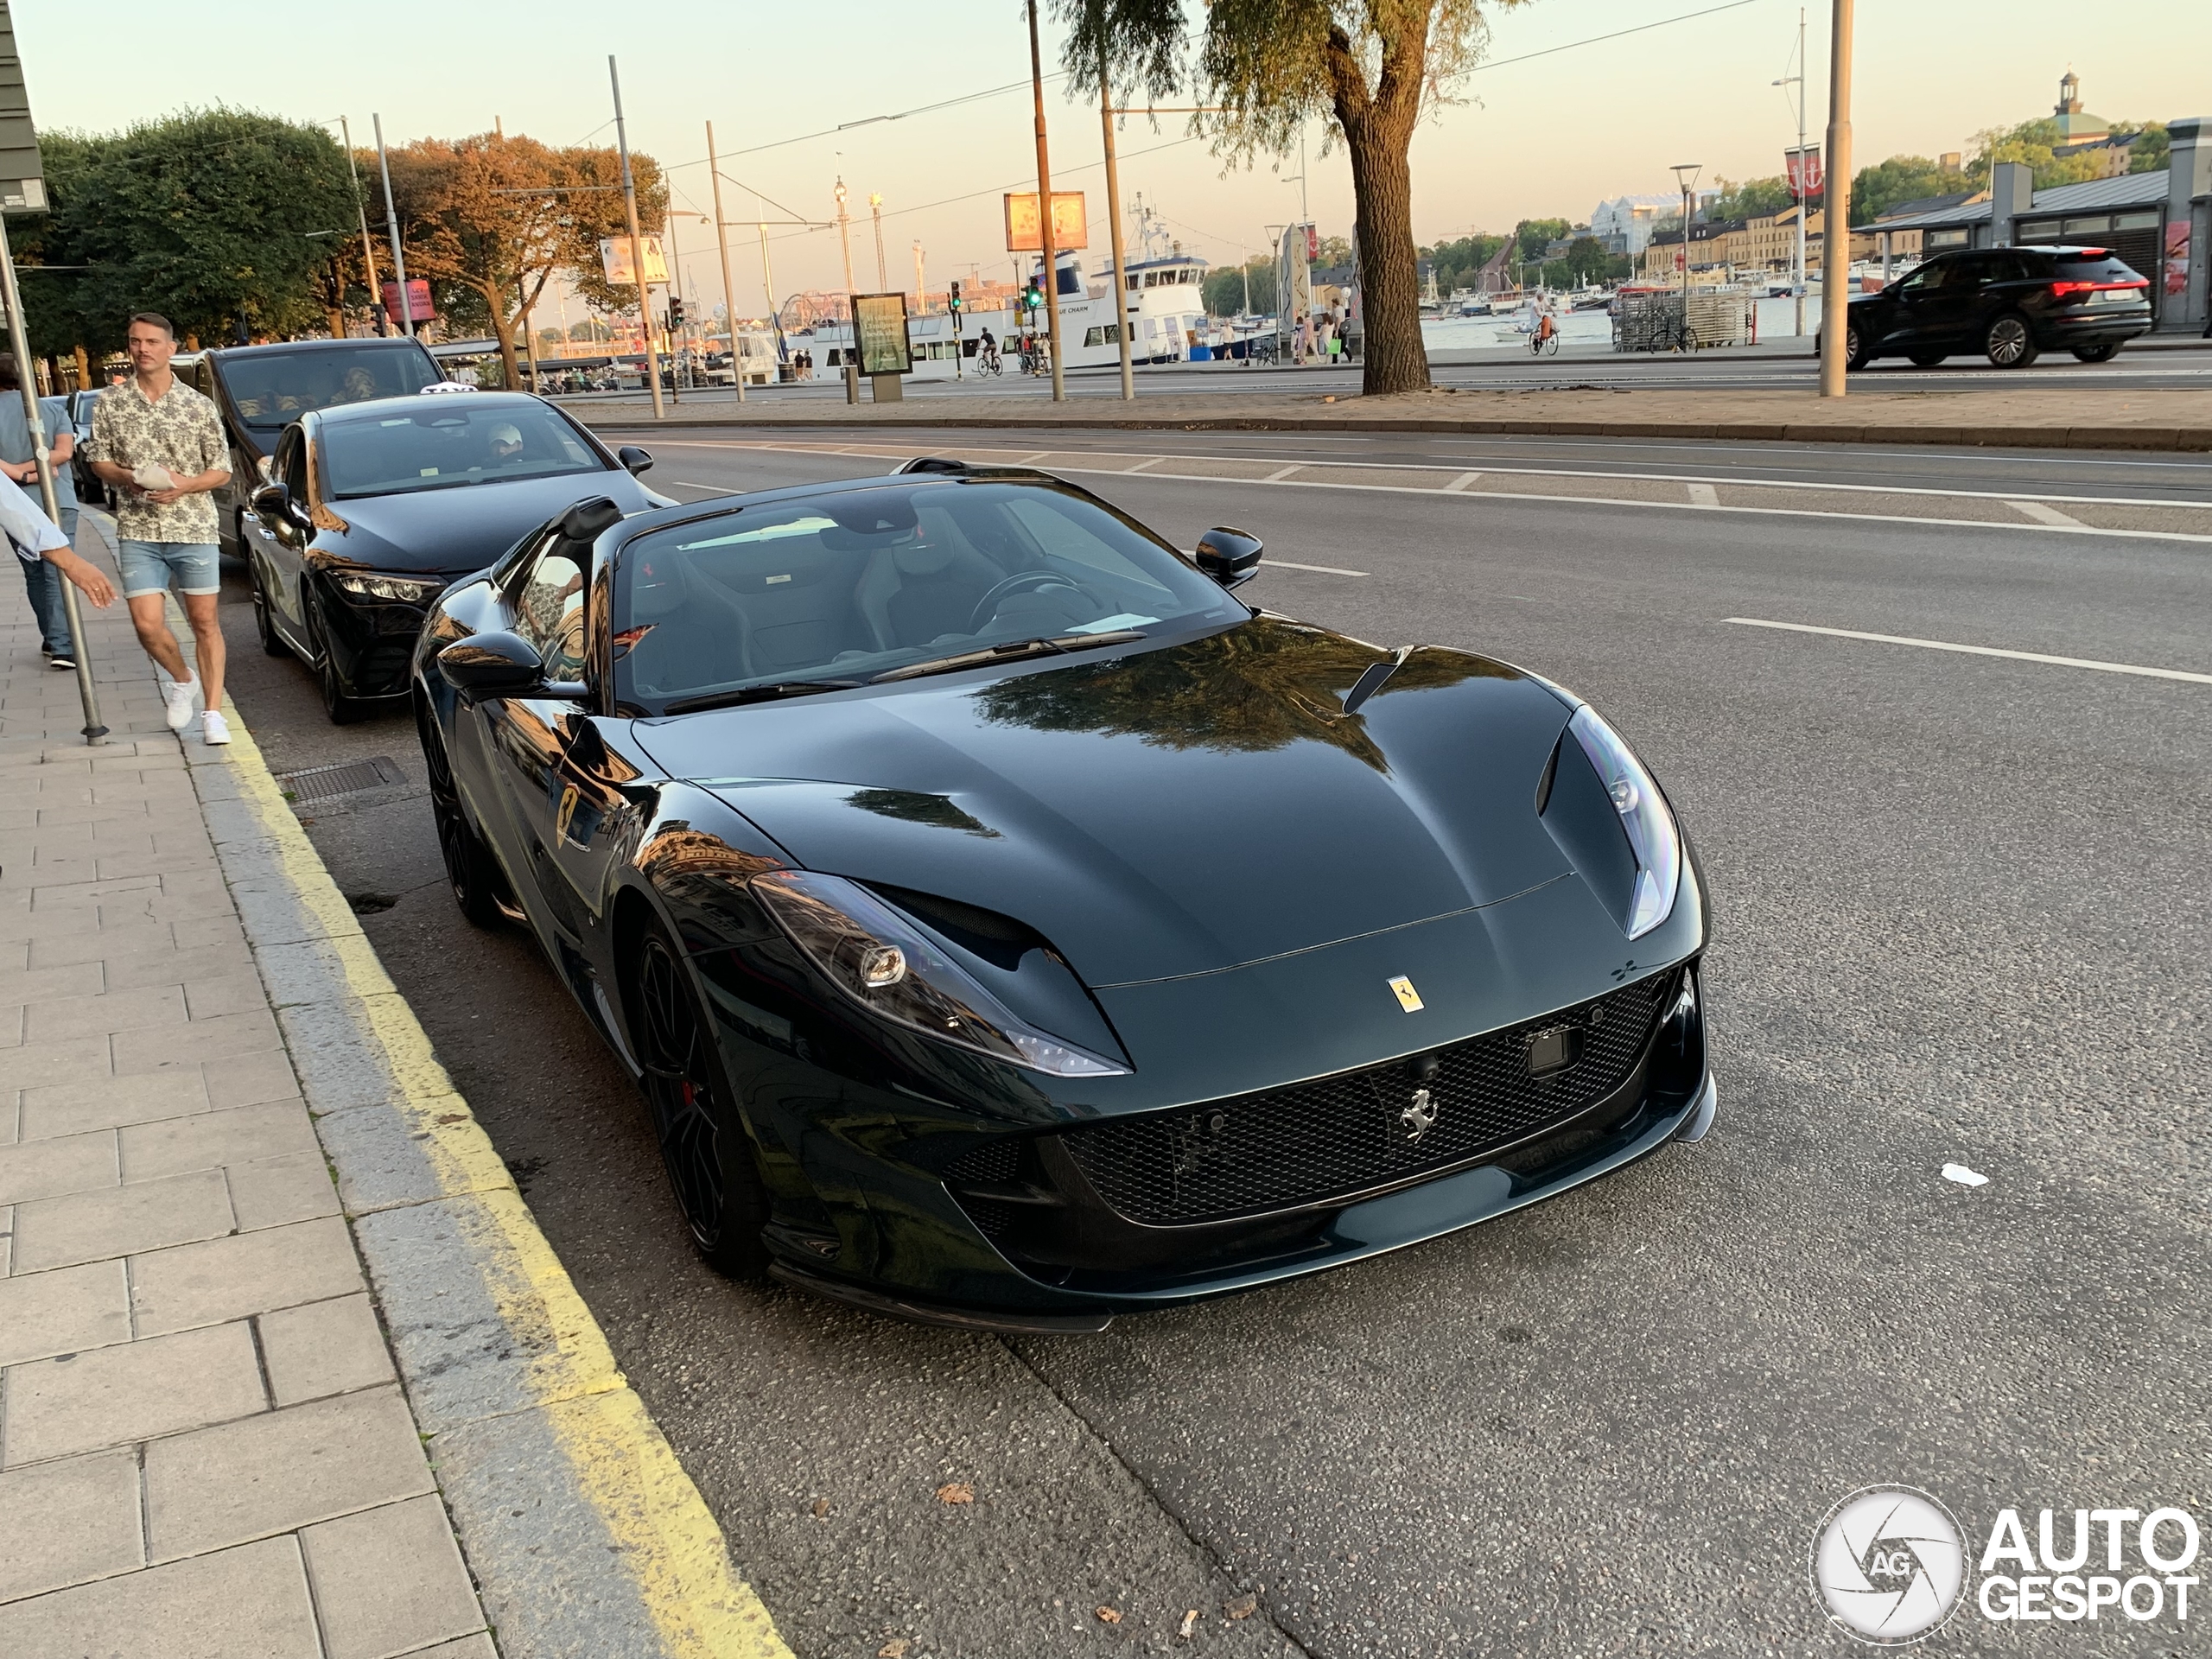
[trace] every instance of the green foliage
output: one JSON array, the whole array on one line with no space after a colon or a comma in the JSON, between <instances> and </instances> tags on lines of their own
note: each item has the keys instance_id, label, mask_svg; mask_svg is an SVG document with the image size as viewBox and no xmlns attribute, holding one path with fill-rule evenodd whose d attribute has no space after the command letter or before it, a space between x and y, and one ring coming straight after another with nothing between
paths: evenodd
<instances>
[{"instance_id":1,"label":"green foliage","mask_svg":"<svg viewBox=\"0 0 2212 1659\"><path fill-rule=\"evenodd\" d=\"M1974 135L1975 151L1965 169L1978 188L1988 184L1993 162L2018 162L2032 167L2036 189L2087 181L2104 175L2104 158L2094 152L2062 157L2053 155L2054 149L2064 145L2064 136L2055 118L2043 117L2008 129L1992 129ZM2114 136L2143 135L2131 149L2129 173L2160 170L2168 164L2168 139L2163 123L2113 122L2110 130Z\"/></svg>"},{"instance_id":2,"label":"green foliage","mask_svg":"<svg viewBox=\"0 0 2212 1659\"><path fill-rule=\"evenodd\" d=\"M1721 220L1743 220L1775 216L1794 204L1786 175L1735 183L1722 178L1714 181L1721 193L1709 211L1710 217Z\"/></svg>"},{"instance_id":3,"label":"green foliage","mask_svg":"<svg viewBox=\"0 0 2212 1659\"><path fill-rule=\"evenodd\" d=\"M1974 192L1986 184L1986 171L1977 180L1963 170L1944 168L1925 156L1897 156L1859 171L1853 178L1849 214L1854 226L1872 225L1876 216L1904 203L1933 197Z\"/></svg>"},{"instance_id":4,"label":"green foliage","mask_svg":"<svg viewBox=\"0 0 2212 1659\"><path fill-rule=\"evenodd\" d=\"M1542 283L1554 288L1573 287L1622 280L1632 273L1635 262L1630 256L1611 254L1595 237L1585 236L1573 239L1563 258L1547 262L1542 268Z\"/></svg>"},{"instance_id":5,"label":"green foliage","mask_svg":"<svg viewBox=\"0 0 2212 1659\"><path fill-rule=\"evenodd\" d=\"M1435 270L1439 295L1449 295L1453 289L1474 288L1479 270L1509 238L1476 232L1471 235L1421 250L1421 257L1433 262Z\"/></svg>"},{"instance_id":6,"label":"green foliage","mask_svg":"<svg viewBox=\"0 0 2212 1659\"><path fill-rule=\"evenodd\" d=\"M356 221L356 200L342 149L319 127L221 107L144 122L118 136L54 132L41 137L53 211L24 251L41 264L88 268L27 279L26 319L35 326L35 351L64 351L79 343L98 353L119 348L130 313L155 309L207 345L321 327L325 270L346 238L308 232L350 230Z\"/></svg>"},{"instance_id":7,"label":"green foliage","mask_svg":"<svg viewBox=\"0 0 2212 1659\"><path fill-rule=\"evenodd\" d=\"M2164 124L2154 121L2144 123L2115 122L2111 124L2114 137L2134 136L2135 141L2131 147L2129 173L2133 174L2164 170L2170 165L2170 142Z\"/></svg>"},{"instance_id":8,"label":"green foliage","mask_svg":"<svg viewBox=\"0 0 2212 1659\"><path fill-rule=\"evenodd\" d=\"M1571 222L1564 219L1529 219L1520 221L1516 226L1514 238L1518 245L1518 257L1533 263L1541 260L1545 248L1553 241L1567 236L1573 228Z\"/></svg>"},{"instance_id":9,"label":"green foliage","mask_svg":"<svg viewBox=\"0 0 2212 1659\"><path fill-rule=\"evenodd\" d=\"M1264 315L1274 309L1276 277L1275 263L1269 256L1252 257L1245 267L1220 267L1209 271L1202 288L1202 299L1208 315L1230 317L1245 310L1246 274L1249 270L1251 309Z\"/></svg>"}]
</instances>

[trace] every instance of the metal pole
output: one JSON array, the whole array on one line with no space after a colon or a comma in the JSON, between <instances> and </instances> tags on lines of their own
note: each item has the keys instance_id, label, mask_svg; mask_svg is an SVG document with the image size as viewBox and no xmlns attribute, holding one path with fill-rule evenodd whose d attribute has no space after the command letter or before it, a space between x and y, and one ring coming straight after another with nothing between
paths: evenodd
<instances>
[{"instance_id":1,"label":"metal pole","mask_svg":"<svg viewBox=\"0 0 2212 1659\"><path fill-rule=\"evenodd\" d=\"M1116 296L1121 396L1125 402L1135 399L1123 227L1121 214L1117 162L1104 29L1100 30L1100 92L1106 187L1113 264L1113 287Z\"/></svg>"},{"instance_id":2,"label":"metal pole","mask_svg":"<svg viewBox=\"0 0 2212 1659\"><path fill-rule=\"evenodd\" d=\"M34 450L42 504L49 519L58 527L61 518L48 442L43 428L12 252L5 230L4 215L0 215L0 297L6 306L9 339ZM109 730L100 718L89 648L75 587L56 568L51 576L60 584L66 617L72 639L85 724L82 732L88 745L100 745Z\"/></svg>"},{"instance_id":3,"label":"metal pole","mask_svg":"<svg viewBox=\"0 0 2212 1659\"><path fill-rule=\"evenodd\" d=\"M649 294L632 173L626 145L626 132L622 109L616 60L612 54L608 58L628 238L631 244L634 273L639 296L645 366L655 421L665 419L657 353L653 343Z\"/></svg>"},{"instance_id":4,"label":"metal pole","mask_svg":"<svg viewBox=\"0 0 2212 1659\"><path fill-rule=\"evenodd\" d=\"M731 362L738 403L745 402L745 381L735 302L720 190L721 178L718 169L712 123L708 121L706 128L717 242L731 348Z\"/></svg>"},{"instance_id":5,"label":"metal pole","mask_svg":"<svg viewBox=\"0 0 2212 1659\"><path fill-rule=\"evenodd\" d=\"M400 228L394 205L386 152L381 131L380 115L372 113L387 218L387 226L391 239L404 334L411 340L414 330L411 301L404 265Z\"/></svg>"},{"instance_id":6,"label":"metal pole","mask_svg":"<svg viewBox=\"0 0 2212 1659\"><path fill-rule=\"evenodd\" d=\"M869 199L872 217L879 276L878 293L888 292L887 269L882 237L880 209L882 199L880 194L872 193Z\"/></svg>"},{"instance_id":7,"label":"metal pole","mask_svg":"<svg viewBox=\"0 0 2212 1659\"><path fill-rule=\"evenodd\" d=\"M1799 152L1798 160L1798 209L1796 224L1795 282L1795 334L1802 339L1804 330L1807 239L1806 221L1809 211L1803 186L1806 167L1806 108L1805 10L1801 7L1797 85Z\"/></svg>"},{"instance_id":8,"label":"metal pole","mask_svg":"<svg viewBox=\"0 0 2212 1659\"><path fill-rule=\"evenodd\" d=\"M1064 356L1058 298L1057 258L1054 248L1047 134L1043 91L1036 0L1027 0L1027 9L1032 61L1035 137L1038 162L1039 232L1047 318L1048 349L1054 402L1065 401Z\"/></svg>"},{"instance_id":9,"label":"metal pole","mask_svg":"<svg viewBox=\"0 0 2212 1659\"><path fill-rule=\"evenodd\" d=\"M837 204L837 224L840 234L845 292L849 296L854 289L849 245L849 220L847 207L847 190L840 176L835 186L834 193Z\"/></svg>"},{"instance_id":10,"label":"metal pole","mask_svg":"<svg viewBox=\"0 0 2212 1659\"><path fill-rule=\"evenodd\" d=\"M346 149L355 195L366 272L366 283L376 319L379 336L389 334L388 320L380 306L372 241L365 217L365 206L350 137L350 129L346 118L340 115L341 134Z\"/></svg>"},{"instance_id":11,"label":"metal pole","mask_svg":"<svg viewBox=\"0 0 2212 1659\"><path fill-rule=\"evenodd\" d=\"M682 305L682 269L677 230L678 216L671 203L663 219L667 239L667 257L671 280L667 290L673 305ZM669 328L671 359L669 395L671 403L679 403L688 362L686 331L677 327L671 321Z\"/></svg>"},{"instance_id":12,"label":"metal pole","mask_svg":"<svg viewBox=\"0 0 2212 1659\"><path fill-rule=\"evenodd\" d=\"M1846 395L1847 313L1850 257L1849 203L1852 130L1849 113L1853 0L1832 0L1831 104L1826 139L1821 397L1840 398Z\"/></svg>"},{"instance_id":13,"label":"metal pole","mask_svg":"<svg viewBox=\"0 0 2212 1659\"><path fill-rule=\"evenodd\" d=\"M926 299L925 251L920 242L917 240L913 243L916 283L916 315L926 315Z\"/></svg>"}]
</instances>

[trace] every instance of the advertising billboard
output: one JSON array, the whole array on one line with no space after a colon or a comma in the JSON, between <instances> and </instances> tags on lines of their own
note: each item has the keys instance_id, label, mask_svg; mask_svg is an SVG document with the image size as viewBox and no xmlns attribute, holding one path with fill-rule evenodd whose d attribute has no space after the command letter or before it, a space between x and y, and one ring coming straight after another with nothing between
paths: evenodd
<instances>
[{"instance_id":1,"label":"advertising billboard","mask_svg":"<svg viewBox=\"0 0 2212 1659\"><path fill-rule=\"evenodd\" d=\"M1042 252L1037 192L1005 194L1006 248L1009 252ZM1085 249L1088 245L1087 211L1084 192L1052 192L1052 228L1055 253Z\"/></svg>"},{"instance_id":2,"label":"advertising billboard","mask_svg":"<svg viewBox=\"0 0 2212 1659\"><path fill-rule=\"evenodd\" d=\"M382 283L382 299L387 316L396 325L410 319L418 324L434 319L436 315L432 300L429 283L426 279L410 278L407 283L408 313L404 316L398 283L388 280Z\"/></svg>"},{"instance_id":3,"label":"advertising billboard","mask_svg":"<svg viewBox=\"0 0 2212 1659\"><path fill-rule=\"evenodd\" d=\"M605 278L612 285L636 286L638 279L632 260L632 238L625 236L601 239L600 249ZM671 280L661 239L657 233L640 236L647 284L665 284Z\"/></svg>"},{"instance_id":4,"label":"advertising billboard","mask_svg":"<svg viewBox=\"0 0 2212 1659\"><path fill-rule=\"evenodd\" d=\"M861 372L868 375L905 373L912 369L907 327L906 296L902 292L851 296L854 336Z\"/></svg>"}]
</instances>

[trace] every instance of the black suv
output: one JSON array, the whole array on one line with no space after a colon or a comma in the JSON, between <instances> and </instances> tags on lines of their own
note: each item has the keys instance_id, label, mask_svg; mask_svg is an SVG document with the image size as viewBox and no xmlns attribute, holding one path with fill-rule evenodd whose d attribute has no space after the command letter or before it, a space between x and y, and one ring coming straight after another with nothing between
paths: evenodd
<instances>
[{"instance_id":1,"label":"black suv","mask_svg":"<svg viewBox=\"0 0 2212 1659\"><path fill-rule=\"evenodd\" d=\"M1856 371L1878 356L1904 357L1918 366L1932 366L1955 353L1980 352L1997 368L2024 368L2045 349L2067 349L2085 363L2108 361L2126 341L2151 329L2153 320L2147 281L2103 247L2027 246L1948 252L1931 257L1878 293L1850 297L1847 366Z\"/></svg>"}]
</instances>

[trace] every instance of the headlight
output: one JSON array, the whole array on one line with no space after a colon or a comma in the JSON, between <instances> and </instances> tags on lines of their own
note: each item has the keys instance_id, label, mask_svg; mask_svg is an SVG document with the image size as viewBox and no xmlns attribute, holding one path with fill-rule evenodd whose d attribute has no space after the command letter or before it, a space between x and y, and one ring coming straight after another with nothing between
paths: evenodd
<instances>
[{"instance_id":1,"label":"headlight","mask_svg":"<svg viewBox=\"0 0 2212 1659\"><path fill-rule=\"evenodd\" d=\"M1568 727L1592 765L1622 822L1638 868L1624 930L1631 940L1654 929L1673 912L1680 885L1681 851L1679 832L1658 786L1622 737L1586 704L1575 710Z\"/></svg>"},{"instance_id":2,"label":"headlight","mask_svg":"<svg viewBox=\"0 0 2212 1659\"><path fill-rule=\"evenodd\" d=\"M349 573L334 573L333 579L342 590L357 596L378 601L426 604L442 592L447 584L442 577L419 578L390 575Z\"/></svg>"},{"instance_id":3,"label":"headlight","mask_svg":"<svg viewBox=\"0 0 2212 1659\"><path fill-rule=\"evenodd\" d=\"M790 938L841 991L880 1018L947 1043L1057 1077L1101 1077L1123 1074L1123 1069L1040 1032L1023 1021L918 929L859 884L837 877L804 872L779 872L754 878L749 887Z\"/></svg>"}]
</instances>

